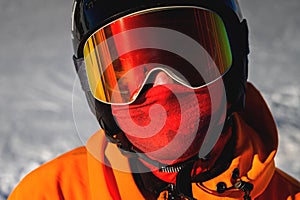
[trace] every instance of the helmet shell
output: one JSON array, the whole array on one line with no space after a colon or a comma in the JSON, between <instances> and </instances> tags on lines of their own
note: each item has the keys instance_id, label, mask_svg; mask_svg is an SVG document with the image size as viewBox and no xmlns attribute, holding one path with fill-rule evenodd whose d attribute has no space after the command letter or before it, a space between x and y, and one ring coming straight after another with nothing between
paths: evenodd
<instances>
[{"instance_id":1,"label":"helmet shell","mask_svg":"<svg viewBox=\"0 0 300 200\"><path fill-rule=\"evenodd\" d=\"M201 2L209 2L209 0L145 0L131 0L127 1L111 0L107 1L93 0L75 0L73 4L72 15L72 39L75 57L78 58L82 57L82 51L84 43L89 36L96 30L114 20L126 15L140 10L157 7L166 6L182 5L187 6L196 6L201 5ZM210 2L210 4L219 4L219 7L223 7L225 5L236 13L240 20L242 19L241 14L240 8L237 0L215 0Z\"/></svg>"}]
</instances>

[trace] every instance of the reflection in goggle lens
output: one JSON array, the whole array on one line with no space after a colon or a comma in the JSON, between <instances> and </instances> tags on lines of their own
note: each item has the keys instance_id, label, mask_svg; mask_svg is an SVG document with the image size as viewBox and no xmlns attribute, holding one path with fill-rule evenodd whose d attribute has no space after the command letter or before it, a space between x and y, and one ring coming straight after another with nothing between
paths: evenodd
<instances>
[{"instance_id":1,"label":"reflection in goggle lens","mask_svg":"<svg viewBox=\"0 0 300 200\"><path fill-rule=\"evenodd\" d=\"M204 9L192 7L169 7L164 8L148 10L126 16L117 20L98 30L90 36L84 46L84 59L90 88L94 97L100 101L112 104L127 104L132 102L145 83L147 78L152 71L158 69L163 70L180 83L192 88L199 88L221 77L230 67L232 63L232 58L230 46L228 38L224 24L221 18L214 12Z\"/></svg>"}]
</instances>

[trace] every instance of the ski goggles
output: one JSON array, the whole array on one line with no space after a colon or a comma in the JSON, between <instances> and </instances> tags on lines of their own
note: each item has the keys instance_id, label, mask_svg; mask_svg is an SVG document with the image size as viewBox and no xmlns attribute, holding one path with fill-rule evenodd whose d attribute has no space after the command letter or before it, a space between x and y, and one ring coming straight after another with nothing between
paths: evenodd
<instances>
[{"instance_id":1,"label":"ski goggles","mask_svg":"<svg viewBox=\"0 0 300 200\"><path fill-rule=\"evenodd\" d=\"M144 10L122 17L95 31L86 41L83 48L83 59L74 59L82 86L85 91L90 91L95 98L100 101L109 104L118 104L122 105L131 103L135 100L145 84L151 84L151 74L157 71L163 71L177 82L191 88L196 89L204 86L220 78L228 71L232 64L232 53L228 37L225 26L220 16L214 12L207 9L196 7L190 7L174 6Z\"/></svg>"}]
</instances>

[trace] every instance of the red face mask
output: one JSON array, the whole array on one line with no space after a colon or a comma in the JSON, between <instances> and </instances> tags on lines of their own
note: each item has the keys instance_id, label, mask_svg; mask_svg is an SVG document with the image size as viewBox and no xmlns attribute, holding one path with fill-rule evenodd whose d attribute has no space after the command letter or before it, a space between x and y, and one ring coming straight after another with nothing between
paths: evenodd
<instances>
[{"instance_id":1,"label":"red face mask","mask_svg":"<svg viewBox=\"0 0 300 200\"><path fill-rule=\"evenodd\" d=\"M155 86L151 88L147 91L139 96L135 102L129 105L121 106L112 105L112 112L119 126L124 132L129 141L140 151L144 153L149 158L168 165L182 162L196 155L201 147L211 121L212 109L212 105L208 88L206 87L194 90L178 84L167 84ZM220 94L220 100L214 101L221 105L222 94Z\"/></svg>"}]
</instances>

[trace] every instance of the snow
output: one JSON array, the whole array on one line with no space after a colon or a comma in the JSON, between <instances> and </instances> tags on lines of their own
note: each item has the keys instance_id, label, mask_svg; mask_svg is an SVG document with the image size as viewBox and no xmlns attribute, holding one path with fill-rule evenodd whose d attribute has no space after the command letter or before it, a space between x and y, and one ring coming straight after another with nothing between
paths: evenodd
<instances>
[{"instance_id":1,"label":"snow","mask_svg":"<svg viewBox=\"0 0 300 200\"><path fill-rule=\"evenodd\" d=\"M282 169L299 180L300 178L300 161L297 155L300 151L300 69L299 65L300 45L300 19L299 15L300 3L298 0L280 1L269 0L261 1L256 0L252 1L240 0L243 11L243 13L248 22L250 29L250 50L251 52L249 60L249 78L260 90L267 101L270 108L275 118L279 132L279 149L275 160L277 165Z\"/></svg>"},{"instance_id":2,"label":"snow","mask_svg":"<svg viewBox=\"0 0 300 200\"><path fill-rule=\"evenodd\" d=\"M72 0L25 0L0 1L0 4L0 118L0 200L5 199L16 184L30 171L60 154L83 144L91 133L99 127L90 113L79 85L72 62L72 46L70 37L71 15ZM259 88L266 99L276 120L280 134L279 151L276 158L277 165L284 170L300 180L300 161L297 155L300 151L300 71L299 67L300 35L300 19L299 14L300 4L299 0L280 1L268 0L263 1L255 0L250 1L240 0L244 15L248 20L250 31L251 54L249 60L250 80Z\"/></svg>"}]
</instances>

